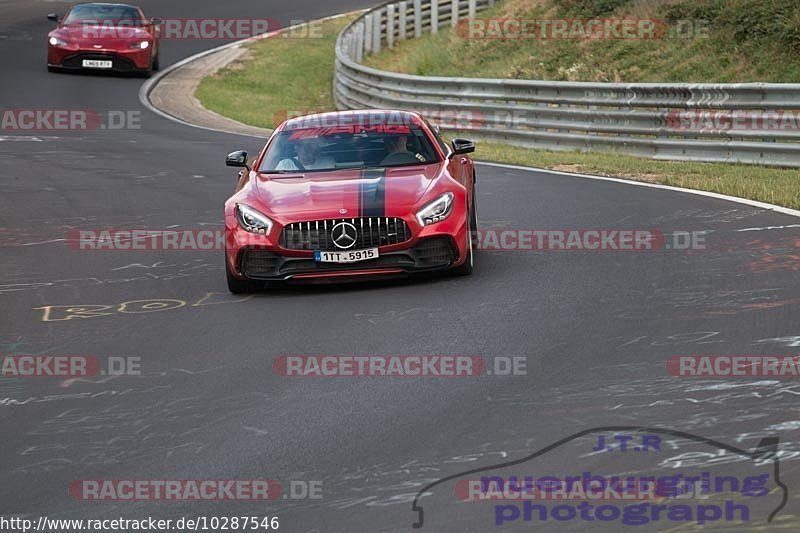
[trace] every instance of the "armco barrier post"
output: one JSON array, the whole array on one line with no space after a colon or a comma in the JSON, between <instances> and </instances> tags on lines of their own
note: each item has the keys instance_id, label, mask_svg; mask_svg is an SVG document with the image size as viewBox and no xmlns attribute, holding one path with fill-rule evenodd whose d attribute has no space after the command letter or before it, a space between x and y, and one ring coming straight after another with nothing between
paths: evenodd
<instances>
[{"instance_id":1,"label":"armco barrier post","mask_svg":"<svg viewBox=\"0 0 800 533\"><path fill-rule=\"evenodd\" d=\"M407 31L407 1L402 1L398 4L399 8L398 35L398 40L402 40L406 39Z\"/></svg>"},{"instance_id":2,"label":"armco barrier post","mask_svg":"<svg viewBox=\"0 0 800 533\"><path fill-rule=\"evenodd\" d=\"M364 44L364 37L365 25L363 21L358 23L355 30L356 40L355 38L356 43L355 47L356 49L356 53L353 59L357 62L361 62L363 60Z\"/></svg>"},{"instance_id":3,"label":"armco barrier post","mask_svg":"<svg viewBox=\"0 0 800 533\"><path fill-rule=\"evenodd\" d=\"M430 32L435 35L438 31L439 19L439 9L438 0L431 0L430 7L431 28Z\"/></svg>"},{"instance_id":4,"label":"armco barrier post","mask_svg":"<svg viewBox=\"0 0 800 533\"><path fill-rule=\"evenodd\" d=\"M413 4L414 8L413 10L414 18L414 37L419 39L422 35L422 15L421 0L413 0Z\"/></svg>"},{"instance_id":5,"label":"armco barrier post","mask_svg":"<svg viewBox=\"0 0 800 533\"><path fill-rule=\"evenodd\" d=\"M391 4L387 6L386 17L386 35L387 45L390 49L394 47L395 14L395 4Z\"/></svg>"},{"instance_id":6,"label":"armco barrier post","mask_svg":"<svg viewBox=\"0 0 800 533\"><path fill-rule=\"evenodd\" d=\"M374 13L372 23L373 21L372 38L372 48L371 53L376 54L381 51L381 30L382 14L381 10L376 10Z\"/></svg>"},{"instance_id":7,"label":"armco barrier post","mask_svg":"<svg viewBox=\"0 0 800 533\"><path fill-rule=\"evenodd\" d=\"M365 29L365 37L363 50L365 55L369 54L372 50L372 32L373 26L372 22L373 16L372 14L368 14L364 17Z\"/></svg>"}]
</instances>

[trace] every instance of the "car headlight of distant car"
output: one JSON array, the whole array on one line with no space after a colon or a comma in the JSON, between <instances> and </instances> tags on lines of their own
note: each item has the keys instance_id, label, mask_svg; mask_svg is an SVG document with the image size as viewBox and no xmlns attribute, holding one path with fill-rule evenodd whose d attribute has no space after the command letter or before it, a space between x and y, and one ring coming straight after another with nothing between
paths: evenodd
<instances>
[{"instance_id":1,"label":"car headlight of distant car","mask_svg":"<svg viewBox=\"0 0 800 533\"><path fill-rule=\"evenodd\" d=\"M64 40L55 36L50 36L49 41L50 45L55 46L68 46L68 43Z\"/></svg>"},{"instance_id":2,"label":"car headlight of distant car","mask_svg":"<svg viewBox=\"0 0 800 533\"><path fill-rule=\"evenodd\" d=\"M249 232L261 234L266 234L270 232L273 223L271 219L262 213L252 208L242 204L237 204L235 212L238 223L243 229Z\"/></svg>"},{"instance_id":3,"label":"car headlight of distant car","mask_svg":"<svg viewBox=\"0 0 800 533\"><path fill-rule=\"evenodd\" d=\"M451 214L452 210L454 195L452 192L447 192L428 204L419 211L416 216L420 224L424 226L430 225L441 221L445 219Z\"/></svg>"},{"instance_id":4,"label":"car headlight of distant car","mask_svg":"<svg viewBox=\"0 0 800 533\"><path fill-rule=\"evenodd\" d=\"M144 40L146 41L137 41L129 44L129 48L134 49L143 49L141 50L147 49L150 45L149 41Z\"/></svg>"}]
</instances>

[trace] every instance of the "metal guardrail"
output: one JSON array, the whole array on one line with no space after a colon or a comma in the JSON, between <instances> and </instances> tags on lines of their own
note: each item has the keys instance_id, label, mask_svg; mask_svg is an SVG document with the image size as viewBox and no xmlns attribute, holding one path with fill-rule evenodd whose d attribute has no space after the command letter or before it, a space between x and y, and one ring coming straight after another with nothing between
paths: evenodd
<instances>
[{"instance_id":1,"label":"metal guardrail","mask_svg":"<svg viewBox=\"0 0 800 533\"><path fill-rule=\"evenodd\" d=\"M369 11L348 25L337 38L333 95L338 109L383 108L417 110L445 129L473 130L479 138L535 148L554 150L608 151L658 159L727 162L800 167L800 84L743 83L739 84L615 83L571 82L415 76L378 70L361 65L363 58L402 40L462 24L495 2L491 0L411 0L387 3Z\"/></svg>"}]
</instances>

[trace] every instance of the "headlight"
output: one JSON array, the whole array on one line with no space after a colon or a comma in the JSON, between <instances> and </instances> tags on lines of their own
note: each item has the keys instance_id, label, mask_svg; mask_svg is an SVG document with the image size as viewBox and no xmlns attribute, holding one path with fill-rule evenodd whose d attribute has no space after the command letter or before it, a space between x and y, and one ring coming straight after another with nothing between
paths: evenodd
<instances>
[{"instance_id":1,"label":"headlight","mask_svg":"<svg viewBox=\"0 0 800 533\"><path fill-rule=\"evenodd\" d=\"M451 213L453 204L454 194L449 191L427 205L416 214L417 218L421 225L425 226L439 222L447 218Z\"/></svg>"},{"instance_id":2,"label":"headlight","mask_svg":"<svg viewBox=\"0 0 800 533\"><path fill-rule=\"evenodd\" d=\"M129 44L129 48L134 49L141 49L143 50L148 48L150 44L149 41L142 41L138 42L137 40L137 42Z\"/></svg>"},{"instance_id":3,"label":"headlight","mask_svg":"<svg viewBox=\"0 0 800 533\"><path fill-rule=\"evenodd\" d=\"M55 46L68 46L68 43L64 40L54 36L50 36L49 41L50 45Z\"/></svg>"},{"instance_id":4,"label":"headlight","mask_svg":"<svg viewBox=\"0 0 800 533\"><path fill-rule=\"evenodd\" d=\"M270 232L273 223L267 216L252 208L238 203L235 211L237 220L242 228L249 232L261 234L266 234Z\"/></svg>"}]
</instances>

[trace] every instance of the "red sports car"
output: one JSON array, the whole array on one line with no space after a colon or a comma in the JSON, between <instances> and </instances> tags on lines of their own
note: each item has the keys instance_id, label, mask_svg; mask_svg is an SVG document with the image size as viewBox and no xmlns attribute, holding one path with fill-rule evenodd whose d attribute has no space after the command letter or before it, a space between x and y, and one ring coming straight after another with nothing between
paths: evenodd
<instances>
[{"instance_id":1,"label":"red sports car","mask_svg":"<svg viewBox=\"0 0 800 533\"><path fill-rule=\"evenodd\" d=\"M367 110L315 114L284 121L273 133L260 153L250 162L245 151L233 152L226 157L227 166L242 167L236 192L225 204L227 282L231 293L251 292L269 281L295 280L350 279L361 277L387 277L447 269L464 276L473 272L472 232L477 228L473 161L466 154L474 152L474 142L457 138L449 145L420 114L405 111Z\"/></svg>"},{"instance_id":2,"label":"red sports car","mask_svg":"<svg viewBox=\"0 0 800 533\"><path fill-rule=\"evenodd\" d=\"M100 3L86 3L72 6L61 20L55 13L48 14L48 19L58 22L58 27L48 34L48 71L87 69L102 71L137 72L146 75L159 68L160 19L147 19L138 7L122 4Z\"/></svg>"}]
</instances>

